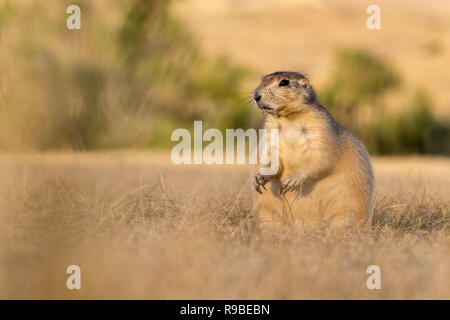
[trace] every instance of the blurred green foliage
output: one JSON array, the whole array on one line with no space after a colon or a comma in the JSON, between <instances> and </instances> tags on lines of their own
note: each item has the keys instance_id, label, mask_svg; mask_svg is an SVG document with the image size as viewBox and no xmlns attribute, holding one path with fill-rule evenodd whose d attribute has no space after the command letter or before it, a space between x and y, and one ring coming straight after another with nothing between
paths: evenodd
<instances>
[{"instance_id":1,"label":"blurred green foliage","mask_svg":"<svg viewBox=\"0 0 450 320\"><path fill-rule=\"evenodd\" d=\"M82 15L81 30L68 30L65 26L66 15L65 8L72 2L45 3L41 1L32 1L25 5L7 0L0 8L0 25L4 26L4 33L17 29L17 34L13 37L2 39L2 45L10 50L9 54L3 54L0 64L9 71L0 76L1 83L9 87L3 91L0 101L0 149L90 149L124 147L169 147L171 132L178 127L192 128L194 120L203 120L206 125L220 128L249 127L252 123L249 114L252 109L239 91L250 70L232 63L227 57L207 57L200 51L192 37L180 23L172 17L170 10L171 0L126 0L114 2L106 1L84 2L80 4ZM23 96L21 91L28 91L29 96ZM12 65L16 69L6 68Z\"/></svg>"},{"instance_id":2,"label":"blurred green foliage","mask_svg":"<svg viewBox=\"0 0 450 320\"><path fill-rule=\"evenodd\" d=\"M425 92L418 91L405 105L400 113L393 112L391 108L384 108L383 97L389 91L398 89L401 84L401 79L397 72L384 60L362 49L356 48L342 49L337 52L335 69L328 83L323 90L319 90L319 98L322 104L331 112L338 122L348 128L357 136L361 138L372 153L390 154L409 153L450 153L450 124L438 120L433 116L431 100Z\"/></svg>"},{"instance_id":3,"label":"blurred green foliage","mask_svg":"<svg viewBox=\"0 0 450 320\"><path fill-rule=\"evenodd\" d=\"M407 153L450 154L450 131L449 126L437 120L431 113L431 103L429 98L425 92L418 90L408 103L405 109L409 111L404 114L394 114L385 113L380 115L374 123L371 129L372 133L372 148L377 148L373 151L382 154L398 154Z\"/></svg>"},{"instance_id":4,"label":"blurred green foliage","mask_svg":"<svg viewBox=\"0 0 450 320\"><path fill-rule=\"evenodd\" d=\"M365 51L361 49L349 49L338 51L336 58L336 66L329 85L324 94L324 102L335 108L335 110L347 115L364 103L373 103L379 95L383 94L386 90L397 87L400 82L399 76L385 62Z\"/></svg>"}]
</instances>

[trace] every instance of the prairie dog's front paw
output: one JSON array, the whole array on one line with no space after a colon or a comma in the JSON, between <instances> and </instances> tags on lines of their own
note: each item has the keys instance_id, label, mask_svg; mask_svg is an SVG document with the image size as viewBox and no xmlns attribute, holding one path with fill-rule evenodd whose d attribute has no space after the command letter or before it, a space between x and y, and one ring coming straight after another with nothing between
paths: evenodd
<instances>
[{"instance_id":1,"label":"prairie dog's front paw","mask_svg":"<svg viewBox=\"0 0 450 320\"><path fill-rule=\"evenodd\" d=\"M253 184L257 192L262 194L261 187L265 190L266 190L265 185L270 179L270 177L265 175L257 174L254 178Z\"/></svg>"},{"instance_id":2,"label":"prairie dog's front paw","mask_svg":"<svg viewBox=\"0 0 450 320\"><path fill-rule=\"evenodd\" d=\"M293 173L289 174L282 180L280 190L280 195L282 195L286 193L287 192L295 190L298 187L302 185L303 181L303 179L300 173Z\"/></svg>"}]
</instances>

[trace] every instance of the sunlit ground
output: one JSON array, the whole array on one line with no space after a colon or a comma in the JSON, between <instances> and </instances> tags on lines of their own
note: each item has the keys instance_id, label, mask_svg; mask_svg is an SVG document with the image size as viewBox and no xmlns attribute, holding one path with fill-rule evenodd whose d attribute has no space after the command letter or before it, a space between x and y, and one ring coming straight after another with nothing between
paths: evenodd
<instances>
[{"instance_id":1,"label":"sunlit ground","mask_svg":"<svg viewBox=\"0 0 450 320\"><path fill-rule=\"evenodd\" d=\"M363 233L351 231L343 233L324 228L304 231L285 231L259 235L253 233L251 220L247 216L252 203L248 167L173 166L167 153L128 152L56 153L0 156L0 298L237 298L248 299L271 298L281 299L302 298L352 298L450 298L450 231L448 186L450 182L450 159L444 158L407 157L373 159L377 182L377 198L372 231ZM82 289L69 291L66 287L66 267L73 264L81 266ZM382 290L368 290L366 268L373 264L379 265L382 273Z\"/></svg>"}]
</instances>

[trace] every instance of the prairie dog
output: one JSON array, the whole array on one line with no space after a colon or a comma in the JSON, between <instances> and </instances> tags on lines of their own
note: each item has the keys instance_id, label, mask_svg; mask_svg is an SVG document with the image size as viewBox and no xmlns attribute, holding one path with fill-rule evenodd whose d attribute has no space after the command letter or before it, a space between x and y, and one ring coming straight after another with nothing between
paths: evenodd
<instances>
[{"instance_id":1,"label":"prairie dog","mask_svg":"<svg viewBox=\"0 0 450 320\"><path fill-rule=\"evenodd\" d=\"M265 129L279 129L279 171L271 176L262 175L259 170L261 165L257 167L252 178L256 192L252 212L261 227L288 223L303 226L314 226L321 222L334 227L351 226L363 227L367 223L372 204L374 188L374 178L369 155L362 143L348 131L336 122L325 108L321 106L310 82L304 75L294 72L276 72L262 77L260 85L254 90L252 96L257 107L266 113Z\"/></svg>"}]
</instances>

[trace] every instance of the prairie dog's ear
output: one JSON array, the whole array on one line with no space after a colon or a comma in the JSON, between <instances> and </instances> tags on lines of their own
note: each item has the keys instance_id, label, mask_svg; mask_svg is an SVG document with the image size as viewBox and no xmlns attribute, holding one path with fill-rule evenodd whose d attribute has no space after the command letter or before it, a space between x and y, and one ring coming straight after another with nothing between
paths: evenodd
<instances>
[{"instance_id":1,"label":"prairie dog's ear","mask_svg":"<svg viewBox=\"0 0 450 320\"><path fill-rule=\"evenodd\" d=\"M303 87L307 89L310 89L311 87L311 86L308 80L306 79L300 79L299 82L299 84Z\"/></svg>"}]
</instances>

